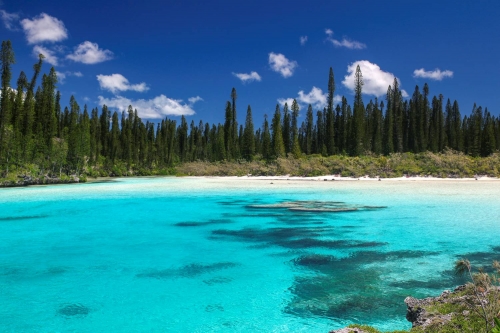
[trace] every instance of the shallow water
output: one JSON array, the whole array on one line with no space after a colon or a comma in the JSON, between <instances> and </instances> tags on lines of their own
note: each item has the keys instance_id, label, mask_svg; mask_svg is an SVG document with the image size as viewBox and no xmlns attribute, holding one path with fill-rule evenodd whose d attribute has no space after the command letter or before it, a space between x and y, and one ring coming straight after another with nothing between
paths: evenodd
<instances>
[{"instance_id":1,"label":"shallow water","mask_svg":"<svg viewBox=\"0 0 500 333\"><path fill-rule=\"evenodd\" d=\"M500 225L500 183L492 181L365 182L361 181L325 182L179 178L130 178L100 183L5 189L0 190L0 322L4 332L324 332L355 322L371 324L383 330L408 328L403 300L410 295L417 297L435 295L462 282L451 274L454 260L465 255L477 264L487 264L500 257L497 229Z\"/></svg>"}]
</instances>

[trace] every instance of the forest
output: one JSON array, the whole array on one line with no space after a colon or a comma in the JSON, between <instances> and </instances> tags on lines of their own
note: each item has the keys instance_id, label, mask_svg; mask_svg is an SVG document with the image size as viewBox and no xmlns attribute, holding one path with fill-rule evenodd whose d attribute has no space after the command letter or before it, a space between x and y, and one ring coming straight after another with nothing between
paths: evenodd
<instances>
[{"instance_id":1,"label":"forest","mask_svg":"<svg viewBox=\"0 0 500 333\"><path fill-rule=\"evenodd\" d=\"M355 77L355 89L352 104L345 97L334 107L335 78L331 67L329 71L326 107L315 111L310 104L305 112L305 120L299 124L299 104L294 100L292 105L277 106L272 116L265 116L261 126L255 127L250 104L246 109L245 123L237 124L237 91L233 88L223 111L225 122L216 124L189 122L183 115L179 120L166 117L160 121L142 121L137 110L130 105L127 112L120 113L110 110L104 105L90 109L85 105L81 107L72 95L69 104L63 108L60 93L57 89L58 78L54 67L42 75L44 57L41 53L30 77L22 70L15 85L11 85L12 77L12 64L16 63L11 41L3 41L1 49L0 152L0 178L35 172L46 177L60 177L64 175L117 176L132 174L167 174L177 166L192 162L232 162L259 161L269 163L284 158L326 157L330 156L355 157L371 156L382 157L402 153L418 154L452 152L474 158L492 156L500 147L500 117L492 115L488 110L474 104L470 113L462 116L458 102L445 99L443 95L431 96L429 85L416 86L409 99L403 98L397 78L387 89L384 100L372 99L365 105L363 98L363 77L358 65Z\"/></svg>"}]
</instances>

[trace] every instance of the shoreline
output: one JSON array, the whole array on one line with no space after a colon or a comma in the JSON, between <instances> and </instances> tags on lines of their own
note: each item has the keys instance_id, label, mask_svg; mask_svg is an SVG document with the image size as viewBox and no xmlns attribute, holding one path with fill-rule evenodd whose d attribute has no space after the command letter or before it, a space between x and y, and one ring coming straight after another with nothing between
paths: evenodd
<instances>
[{"instance_id":1,"label":"shoreline","mask_svg":"<svg viewBox=\"0 0 500 333\"><path fill-rule=\"evenodd\" d=\"M450 177L444 178L429 176L408 176L387 178L377 177L371 177L367 175L362 177L344 177L337 175L329 175L309 177L289 176L290 175L276 176L256 176L249 175L245 176L185 176L189 178L202 178L225 179L252 180L272 180L309 181L489 181L499 181L500 178L486 176L464 177L461 178L457 177Z\"/></svg>"},{"instance_id":2,"label":"shoreline","mask_svg":"<svg viewBox=\"0 0 500 333\"><path fill-rule=\"evenodd\" d=\"M72 177L68 179L51 178L44 181L37 178L26 180L20 180L16 182L4 182L0 183L0 188L8 188L34 186L60 185L73 184L80 184L112 181L113 179L126 178L148 178L165 177L199 179L207 179L242 180L271 181L361 181L365 181L414 182L441 181L449 182L452 181L466 182L471 181L500 181L500 178L496 177L484 176L478 175L474 177L448 177L444 178L429 176L407 176L387 178L366 176L358 177L345 177L338 175L327 175L310 177L285 175L279 176L254 176L250 175L242 176L168 176L157 175L153 176L136 176L114 177L100 177L92 178L88 177L85 181L80 181L79 177Z\"/></svg>"}]
</instances>

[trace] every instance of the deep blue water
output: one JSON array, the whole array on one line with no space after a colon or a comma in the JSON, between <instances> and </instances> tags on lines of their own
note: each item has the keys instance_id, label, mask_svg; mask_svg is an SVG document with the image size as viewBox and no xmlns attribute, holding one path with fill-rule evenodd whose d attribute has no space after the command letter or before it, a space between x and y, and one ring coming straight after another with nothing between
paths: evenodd
<instances>
[{"instance_id":1,"label":"deep blue water","mask_svg":"<svg viewBox=\"0 0 500 333\"><path fill-rule=\"evenodd\" d=\"M500 183L492 181L392 182L344 181L331 182L157 178L131 178L99 183L6 189L0 191L0 331L5 332L325 332L354 322L370 324L384 330L410 328L405 316L404 298L409 295L419 297L435 295L462 282L452 274L453 262L464 255L480 266L500 258L499 228L500 224Z\"/></svg>"}]
</instances>

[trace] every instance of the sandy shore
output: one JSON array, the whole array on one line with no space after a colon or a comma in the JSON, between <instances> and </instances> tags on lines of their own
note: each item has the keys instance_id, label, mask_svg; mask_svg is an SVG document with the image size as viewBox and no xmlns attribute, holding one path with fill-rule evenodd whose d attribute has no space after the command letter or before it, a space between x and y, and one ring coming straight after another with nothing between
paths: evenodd
<instances>
[{"instance_id":1,"label":"sandy shore","mask_svg":"<svg viewBox=\"0 0 500 333\"><path fill-rule=\"evenodd\" d=\"M353 177L342 177L339 175L329 175L313 177L301 177L285 175L283 176L257 176L247 175L242 177L232 176L218 176L196 177L192 178L206 178L229 179L254 180L275 180L277 181L282 180L305 181L498 181L500 178L484 176L479 176L467 178L441 178L429 176L407 176L391 178L385 178L364 176L359 178Z\"/></svg>"}]
</instances>

